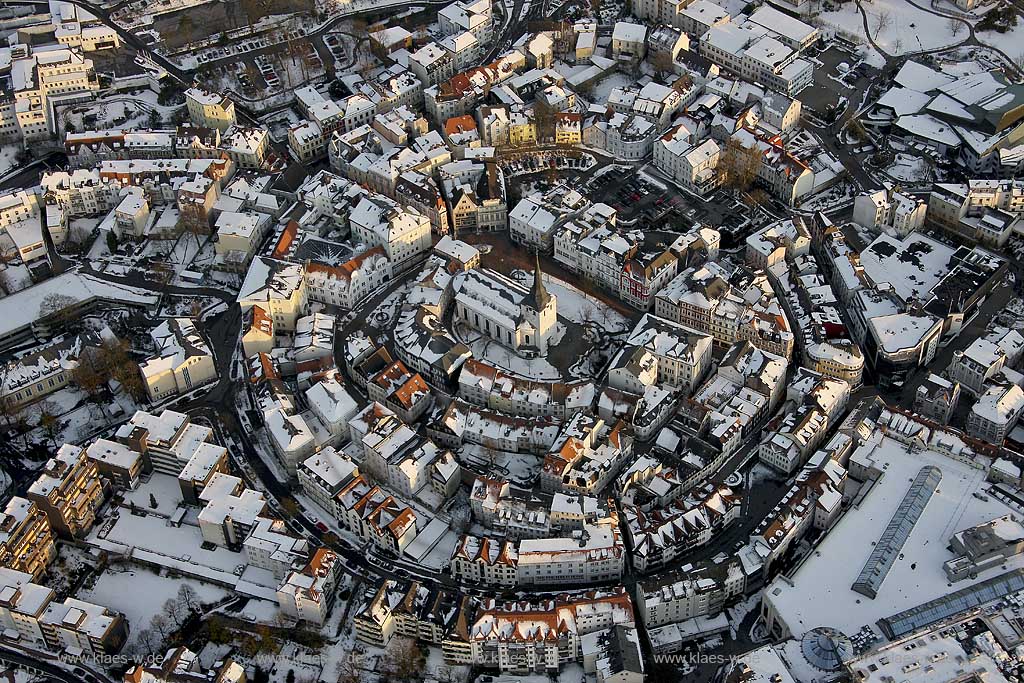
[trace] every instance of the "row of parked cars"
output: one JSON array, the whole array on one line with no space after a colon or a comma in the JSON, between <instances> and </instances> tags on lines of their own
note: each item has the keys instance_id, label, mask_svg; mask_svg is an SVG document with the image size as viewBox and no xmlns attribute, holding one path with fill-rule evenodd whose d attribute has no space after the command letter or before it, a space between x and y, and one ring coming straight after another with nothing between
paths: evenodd
<instances>
[{"instance_id":1,"label":"row of parked cars","mask_svg":"<svg viewBox=\"0 0 1024 683\"><path fill-rule=\"evenodd\" d=\"M590 155L569 154L554 152L547 152L538 154L526 155L519 158L508 160L502 163L503 171L507 174L513 176L542 172L553 168L560 170L585 170L594 165L595 161Z\"/></svg>"}]
</instances>

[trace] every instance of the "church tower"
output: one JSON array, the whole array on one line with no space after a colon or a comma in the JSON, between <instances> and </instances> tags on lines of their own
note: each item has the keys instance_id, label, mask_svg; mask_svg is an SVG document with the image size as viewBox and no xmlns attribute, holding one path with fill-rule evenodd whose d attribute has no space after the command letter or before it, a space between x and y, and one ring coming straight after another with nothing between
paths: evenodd
<instances>
[{"instance_id":1,"label":"church tower","mask_svg":"<svg viewBox=\"0 0 1024 683\"><path fill-rule=\"evenodd\" d=\"M536 347L541 354L546 353L548 349L548 341L555 331L557 320L556 297L548 292L543 281L543 275L539 261L539 255L535 255L535 266L533 284L529 294L523 301L521 314L523 318L533 330L527 332L527 345Z\"/></svg>"}]
</instances>

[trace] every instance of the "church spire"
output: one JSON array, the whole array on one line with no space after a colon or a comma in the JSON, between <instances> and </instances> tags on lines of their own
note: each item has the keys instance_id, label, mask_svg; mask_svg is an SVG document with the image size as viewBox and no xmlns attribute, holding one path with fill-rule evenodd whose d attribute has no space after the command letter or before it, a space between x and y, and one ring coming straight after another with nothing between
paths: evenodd
<instances>
[{"instance_id":1,"label":"church spire","mask_svg":"<svg viewBox=\"0 0 1024 683\"><path fill-rule=\"evenodd\" d=\"M539 252L535 254L535 263L534 280L531 292L532 305L538 312L544 310L547 306L551 298L544 285L543 280L543 276L540 265Z\"/></svg>"}]
</instances>

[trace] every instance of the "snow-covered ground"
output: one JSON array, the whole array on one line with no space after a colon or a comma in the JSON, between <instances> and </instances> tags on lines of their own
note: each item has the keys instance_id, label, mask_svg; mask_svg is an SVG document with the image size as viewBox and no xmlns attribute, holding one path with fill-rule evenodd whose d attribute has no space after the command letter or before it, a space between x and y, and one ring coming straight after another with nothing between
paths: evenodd
<instances>
[{"instance_id":1,"label":"snow-covered ground","mask_svg":"<svg viewBox=\"0 0 1024 683\"><path fill-rule=\"evenodd\" d=\"M924 183L929 182L933 179L932 169L925 158L901 153L897 153L892 163L885 166L884 172L894 180L915 183L920 182Z\"/></svg>"},{"instance_id":2,"label":"snow-covered ground","mask_svg":"<svg viewBox=\"0 0 1024 683\"><path fill-rule=\"evenodd\" d=\"M967 27L961 25L954 37L949 19L918 8L903 0L874 0L861 3L867 16L867 28L875 43L886 52L893 56L948 47L962 42L968 35ZM849 2L841 4L838 9L820 13L818 24L835 27L845 37L851 37L859 42L868 42L863 19L857 3Z\"/></svg>"},{"instance_id":3,"label":"snow-covered ground","mask_svg":"<svg viewBox=\"0 0 1024 683\"><path fill-rule=\"evenodd\" d=\"M114 92L103 98L77 106L66 108L61 111L62 126L70 123L73 129L77 131L113 128L138 129L152 128L155 122L160 128L169 126L177 106L165 106L158 103L158 94L149 88L130 91ZM157 114L159 121L151 117L154 110Z\"/></svg>"},{"instance_id":4,"label":"snow-covered ground","mask_svg":"<svg viewBox=\"0 0 1024 683\"><path fill-rule=\"evenodd\" d=\"M1017 58L1024 54L1024 18L1018 17L1017 25L1003 34L996 31L980 31L976 33L976 37L980 43L993 47L1002 51L1012 58Z\"/></svg>"},{"instance_id":5,"label":"snow-covered ground","mask_svg":"<svg viewBox=\"0 0 1024 683\"><path fill-rule=\"evenodd\" d=\"M189 585L195 592L198 600L204 603L214 603L224 598L228 594L223 588L186 578L161 576L149 570L138 568L120 571L115 567L109 567L97 578L92 586L79 592L78 598L108 607L124 614L129 624L129 643L136 642L140 632L149 628L153 618L163 612L164 603L169 599L177 602L178 591L182 585Z\"/></svg>"},{"instance_id":6,"label":"snow-covered ground","mask_svg":"<svg viewBox=\"0 0 1024 683\"><path fill-rule=\"evenodd\" d=\"M0 145L0 177L12 170L16 165L16 158L18 154L22 149L20 144L10 144Z\"/></svg>"},{"instance_id":7,"label":"snow-covered ground","mask_svg":"<svg viewBox=\"0 0 1024 683\"><path fill-rule=\"evenodd\" d=\"M592 91L588 97L592 102L606 102L612 90L617 87L627 87L634 84L635 80L632 76L625 74L616 72L604 78L594 85Z\"/></svg>"}]
</instances>

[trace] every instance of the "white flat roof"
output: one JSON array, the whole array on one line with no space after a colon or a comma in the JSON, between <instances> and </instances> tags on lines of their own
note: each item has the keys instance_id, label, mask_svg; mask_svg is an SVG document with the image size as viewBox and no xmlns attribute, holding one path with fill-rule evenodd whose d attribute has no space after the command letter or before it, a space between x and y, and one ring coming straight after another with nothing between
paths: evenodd
<instances>
[{"instance_id":1,"label":"white flat roof","mask_svg":"<svg viewBox=\"0 0 1024 683\"><path fill-rule=\"evenodd\" d=\"M953 534L1015 511L994 497L979 500L971 495L986 486L986 472L931 450L912 451L900 443L884 436L870 455L878 468L886 467L884 473L856 508L852 506L790 579L778 578L763 593L796 638L818 626L830 626L850 635L879 620L1024 565L1024 557L1017 556L978 575L950 585L942 565L954 556L946 547ZM873 548L906 494L912 479L927 465L937 466L943 473L939 487L930 499L873 600L851 589ZM853 457L859 460L868 446L861 446Z\"/></svg>"}]
</instances>

